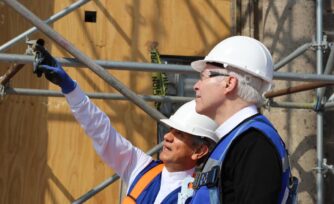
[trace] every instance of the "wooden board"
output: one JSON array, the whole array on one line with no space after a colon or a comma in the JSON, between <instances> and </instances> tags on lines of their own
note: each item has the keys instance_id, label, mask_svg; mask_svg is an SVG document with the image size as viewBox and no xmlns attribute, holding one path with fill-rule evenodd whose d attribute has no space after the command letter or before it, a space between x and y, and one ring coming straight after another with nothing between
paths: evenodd
<instances>
[{"instance_id":1,"label":"wooden board","mask_svg":"<svg viewBox=\"0 0 334 204\"><path fill-rule=\"evenodd\" d=\"M0 103L0 162L2 166L0 170L0 203L69 203L114 174L112 169L104 164L94 152L91 142L72 116L64 98L18 96L8 95ZM204 55L219 41L229 35L231 26L230 7L231 2L223 0L197 1L175 0L164 0L158 1L152 0L138 1L94 0L54 24L53 28L91 58L96 59L119 61L150 62L149 46L153 42L158 42L158 49L161 54L178 55ZM127 101L93 100L97 105L108 114L115 128L123 135L145 151L156 145L156 122L148 116L141 110ZM0 45L29 28L30 24L5 5L0 4L0 18L5 20L0 21ZM152 91L151 73L113 70L109 72L127 86L138 94L151 95ZM65 68L73 79L77 80L84 91L89 92L107 92L116 93L114 89L88 69ZM39 79L33 74L31 65L26 65L24 69L15 76L11 83L12 87L59 90L56 86L50 84L43 78ZM38 16L44 19L74 2L67 0L46 2L41 0L21 2ZM117 182L92 198L86 203L118 203L120 186ZM42 34L35 34L29 37L33 39L41 37L47 40L47 46L53 55L58 57L70 55ZM90 23L84 22L84 11L97 11L97 23ZM12 48L7 52L22 54L26 47L21 43ZM8 67L8 63L0 63L0 74L4 73Z\"/></svg>"}]
</instances>

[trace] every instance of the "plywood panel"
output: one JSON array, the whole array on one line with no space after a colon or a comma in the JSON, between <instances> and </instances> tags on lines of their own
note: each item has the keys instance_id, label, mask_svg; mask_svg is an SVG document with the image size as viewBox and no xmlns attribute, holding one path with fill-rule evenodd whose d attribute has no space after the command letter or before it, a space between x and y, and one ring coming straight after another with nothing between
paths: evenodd
<instances>
[{"instance_id":1,"label":"plywood panel","mask_svg":"<svg viewBox=\"0 0 334 204\"><path fill-rule=\"evenodd\" d=\"M96 155L90 141L71 114L64 98L52 98L17 96L7 96L0 104L0 140L0 161L5 167L0 169L0 203L69 203L100 183L113 174L112 169L104 164ZM212 46L230 33L230 1L224 0L199 0L195 1L179 0L131 0L120 1L112 0L94 0L54 24L54 29L61 34L83 52L93 59L124 61L149 62L150 58L149 51L150 43L158 42L159 53L177 55L204 55ZM156 123L140 109L126 101L93 100L97 105L108 114L115 128L136 145L146 151L156 144ZM109 72L138 94L152 94L151 73L122 71L113 70ZM117 92L88 69L65 68L73 79L77 80L84 91L91 92ZM1 32L6 31L4 35L0 35L0 44L28 28L30 24L4 6L0 6L0 10L6 20L0 27ZM56 86L49 83L44 79L37 79L31 72L31 66L27 66L11 82L12 87L36 88L58 90ZM20 1L39 16L45 18L74 2L73 0L49 1L34 1ZM119 182L109 187L86 203L119 203ZM54 56L71 56L51 41L47 40L47 46ZM84 10L97 11L97 23L84 23ZM17 53L23 53L26 47L22 44L12 48L8 52ZM0 63L0 73L4 73L8 64ZM47 38L42 34L34 34L32 38L42 37ZM47 5L40 9L40 4Z\"/></svg>"},{"instance_id":2,"label":"plywood panel","mask_svg":"<svg viewBox=\"0 0 334 204\"><path fill-rule=\"evenodd\" d=\"M0 173L0 203L44 203L45 194L48 189L47 183L50 173L47 163L47 144L48 140L47 127L47 110L45 104L48 98L28 97L13 97L9 96L0 101L0 160L1 164ZM24 30L30 27L30 24L3 4L0 4L0 38L1 44L7 41ZM31 66L28 66L19 73L15 79L10 82L13 87L29 87L33 88L46 86L46 82L33 80L31 72L32 70ZM38 15L44 18L54 10L53 4L45 5L43 10L38 10ZM8 52L22 54L25 50L25 45L19 44L8 50ZM36 12L41 1L29 2L29 6ZM0 63L0 72L1 76L7 70L8 64Z\"/></svg>"}]
</instances>

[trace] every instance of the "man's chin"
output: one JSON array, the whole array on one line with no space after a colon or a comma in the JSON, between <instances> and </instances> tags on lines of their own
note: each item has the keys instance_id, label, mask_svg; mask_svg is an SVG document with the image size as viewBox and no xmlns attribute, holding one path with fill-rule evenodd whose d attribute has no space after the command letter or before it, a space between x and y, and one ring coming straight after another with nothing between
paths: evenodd
<instances>
[{"instance_id":1,"label":"man's chin","mask_svg":"<svg viewBox=\"0 0 334 204\"><path fill-rule=\"evenodd\" d=\"M198 114L205 115L207 114L207 111L201 106L196 106L196 111Z\"/></svg>"},{"instance_id":2,"label":"man's chin","mask_svg":"<svg viewBox=\"0 0 334 204\"><path fill-rule=\"evenodd\" d=\"M205 108L205 107L202 100L199 98L196 99L196 104L195 108L196 112L202 114L202 113Z\"/></svg>"},{"instance_id":3,"label":"man's chin","mask_svg":"<svg viewBox=\"0 0 334 204\"><path fill-rule=\"evenodd\" d=\"M166 157L165 153L161 152L159 156L159 159L163 162L165 163L166 161Z\"/></svg>"},{"instance_id":4,"label":"man's chin","mask_svg":"<svg viewBox=\"0 0 334 204\"><path fill-rule=\"evenodd\" d=\"M210 113L210 109L207 107L205 107L201 105L196 105L196 112L199 114L204 115L210 118L212 118L212 115Z\"/></svg>"}]
</instances>

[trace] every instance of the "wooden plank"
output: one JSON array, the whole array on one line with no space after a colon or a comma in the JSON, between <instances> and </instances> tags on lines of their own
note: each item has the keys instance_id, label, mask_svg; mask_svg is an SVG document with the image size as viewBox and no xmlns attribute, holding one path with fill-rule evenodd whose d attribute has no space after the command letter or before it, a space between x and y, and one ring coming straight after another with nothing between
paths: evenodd
<instances>
[{"instance_id":1,"label":"wooden plank","mask_svg":"<svg viewBox=\"0 0 334 204\"><path fill-rule=\"evenodd\" d=\"M4 166L0 171L0 203L69 203L100 183L113 174L112 169L104 164L93 150L92 143L72 116L64 98L53 98L14 96L7 96L0 104L0 140L0 161ZM55 23L53 27L66 38L87 54L94 59L145 62L150 62L149 46L153 42L158 42L158 48L161 54L184 55L204 55L210 50L212 46L230 33L230 1L222 0L199 1L171 0L120 1L112 0L102 0L89 3ZM93 100L101 109L106 112L116 129L123 135L145 151L156 145L156 122L128 101L117 101ZM110 72L138 94L152 94L151 73L135 72L111 70ZM73 79L77 80L84 91L91 92L116 92L88 69L79 69L65 68ZM4 17L4 23L0 25L0 30L7 30L5 34L0 36L0 43L3 43L31 26L26 21L4 6L0 6L0 12ZM49 83L44 79L38 79L32 73L32 67L28 66L14 77L11 83L13 87L36 88L58 90L56 86ZM34 11L37 15L46 18L74 2L69 0L50 2L39 1L21 1L30 9ZM120 184L116 183L98 194L86 203L118 203ZM42 34L35 34L30 38L43 37L47 40L47 47L55 57L69 56L66 51L62 50ZM84 22L84 11L97 11L97 23ZM8 51L15 53L24 53L25 45L21 44ZM7 65L0 63L0 73L5 73ZM40 9L41 4L46 5Z\"/></svg>"}]
</instances>

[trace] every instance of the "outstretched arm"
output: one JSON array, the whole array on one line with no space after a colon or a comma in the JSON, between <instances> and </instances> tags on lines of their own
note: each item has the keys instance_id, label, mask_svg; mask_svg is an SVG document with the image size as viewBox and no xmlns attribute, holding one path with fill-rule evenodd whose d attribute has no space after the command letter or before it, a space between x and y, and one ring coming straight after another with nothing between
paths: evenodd
<instances>
[{"instance_id":1,"label":"outstretched arm","mask_svg":"<svg viewBox=\"0 0 334 204\"><path fill-rule=\"evenodd\" d=\"M95 150L108 165L112 167L123 180L130 183L134 178L146 165L152 161L152 158L136 147L135 147L127 140L123 137L113 128L107 115L92 103L86 95L82 92L80 88L62 68L58 62L57 67L53 67L45 65L41 65L40 68L50 82L55 83L47 77L48 74L52 74L52 79L57 78L57 85L60 86L71 108L73 114L87 134L93 141Z\"/></svg>"}]
</instances>

